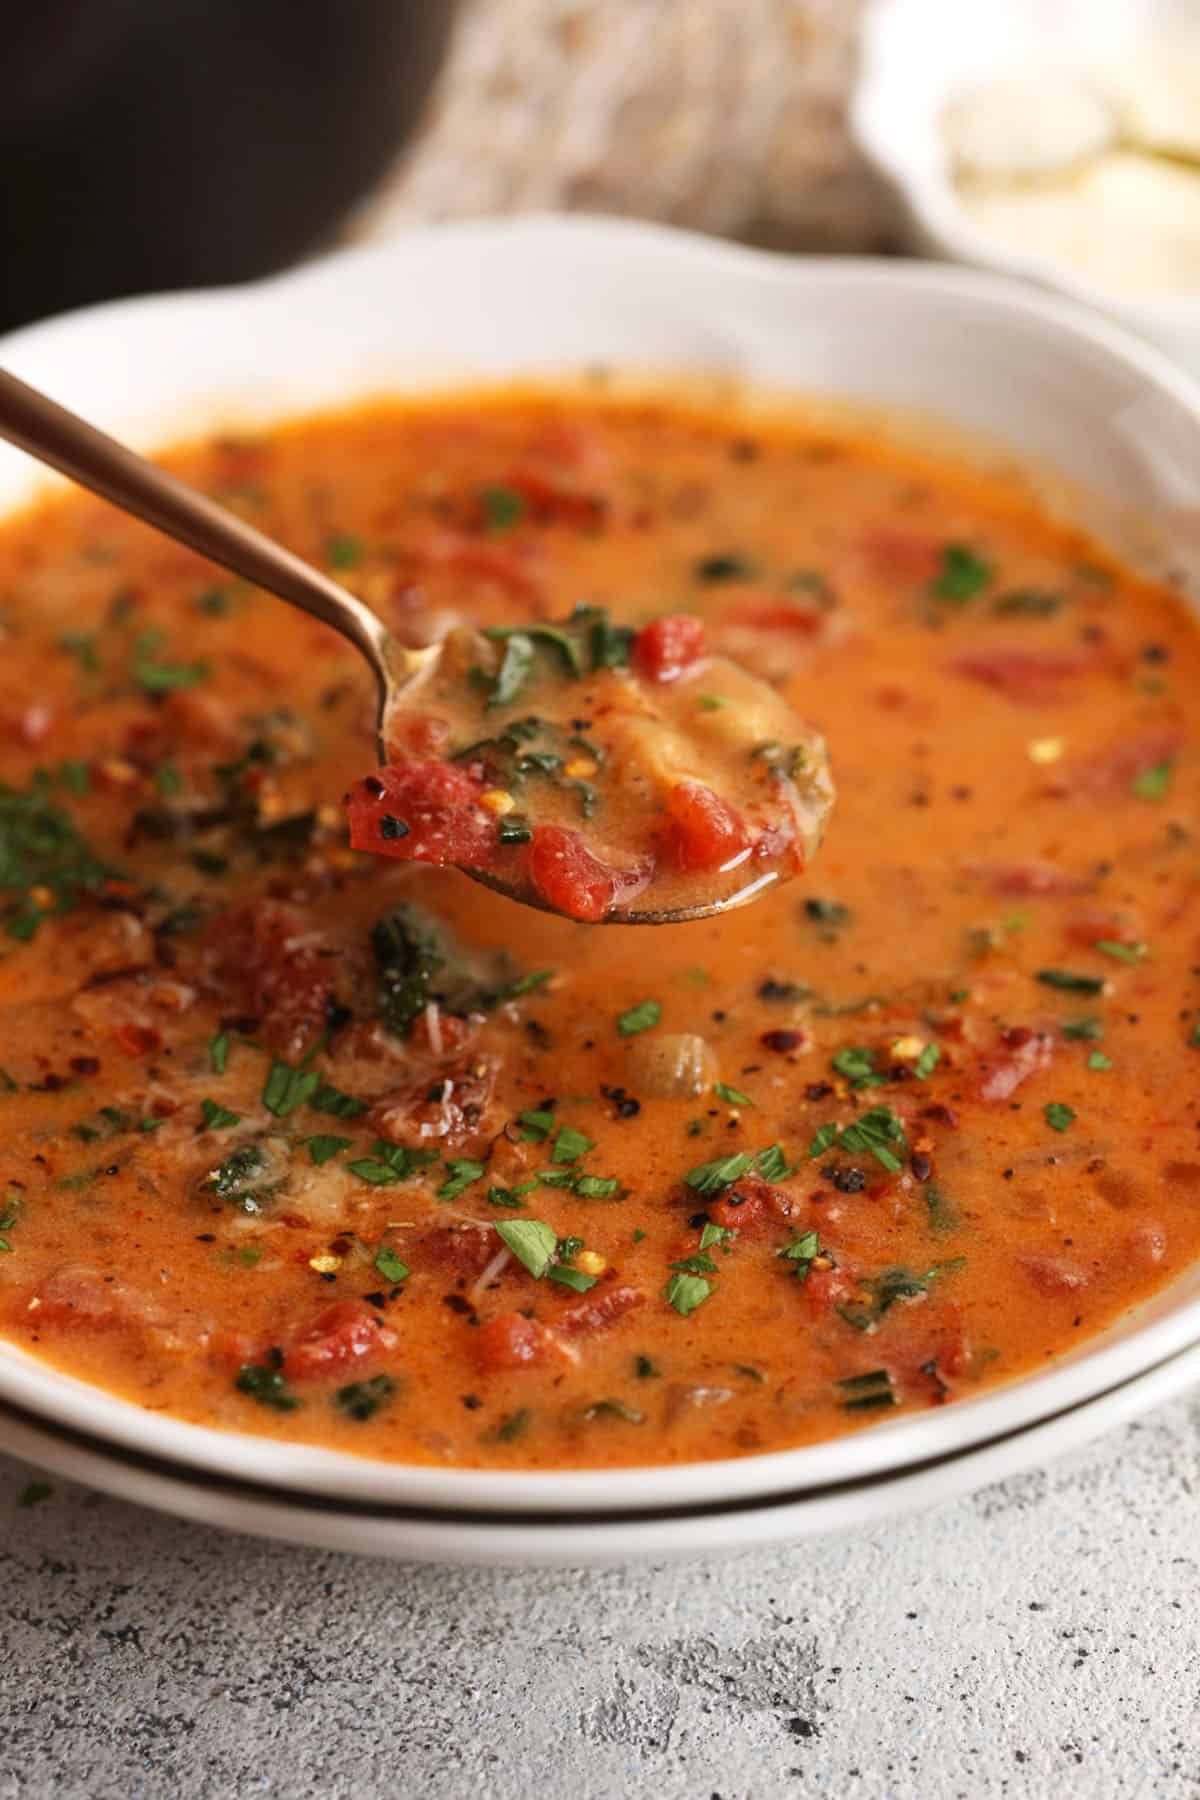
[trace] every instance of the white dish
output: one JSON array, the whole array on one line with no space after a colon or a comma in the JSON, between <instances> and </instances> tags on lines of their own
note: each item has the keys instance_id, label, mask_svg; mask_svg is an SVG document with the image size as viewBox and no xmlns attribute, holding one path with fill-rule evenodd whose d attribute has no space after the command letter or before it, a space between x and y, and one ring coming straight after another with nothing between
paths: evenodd
<instances>
[{"instance_id":1,"label":"white dish","mask_svg":"<svg viewBox=\"0 0 1200 1800\"><path fill-rule=\"evenodd\" d=\"M891 188L900 206L910 246L921 252L1033 280L1094 305L1148 337L1195 372L1200 372L1200 294L1128 299L1073 272L1065 262L1010 247L975 227L960 203L952 181L941 119L946 102L960 89L980 81L1057 67L1077 77L1094 65L1116 66L1160 34L1199 26L1192 0L994 0L986 7L965 6L958 0L870 0L863 18L859 72L850 120L859 147Z\"/></svg>"},{"instance_id":2,"label":"white dish","mask_svg":"<svg viewBox=\"0 0 1200 1800\"><path fill-rule=\"evenodd\" d=\"M115 303L27 330L0 344L0 362L144 447L211 427L270 418L379 392L529 373L570 373L598 361L769 389L832 393L867 404L940 415L1030 464L1062 471L1058 497L1090 522L1133 515L1167 525L1162 545L1152 530L1137 539L1146 554L1169 548L1187 579L1191 548L1182 532L1200 473L1200 392L1155 353L1069 304L990 278L947 269L870 262L781 259L647 226L570 218L457 226L418 232L390 249L340 256L257 287ZM112 1446L112 1460L146 1458L177 1473L141 1490L171 1506L230 1482L282 1489L307 1518L325 1506L395 1513L400 1523L371 1546L403 1556L423 1553L410 1528L423 1513L521 1522L513 1556L562 1518L595 1520L605 1557L664 1553L694 1540L719 1541L714 1519L774 1519L766 1537L830 1523L827 1496L923 1469L921 1497L937 1497L937 1472L971 1448L1010 1443L1040 1423L1037 1455L1057 1439L1048 1422L1161 1366L1165 1387L1192 1376L1183 1352L1200 1342L1200 1266L1145 1308L1047 1371L948 1408L915 1414L838 1441L762 1457L640 1470L527 1474L394 1465L185 1424L141 1409L59 1373L10 1345L0 1343L0 1394L25 1431L84 1435ZM26 498L42 479L22 455L0 453L0 511ZM215 1503L203 1516L256 1528ZM458 1554L452 1531L426 1554ZM649 1531L647 1512L672 1511Z\"/></svg>"}]
</instances>

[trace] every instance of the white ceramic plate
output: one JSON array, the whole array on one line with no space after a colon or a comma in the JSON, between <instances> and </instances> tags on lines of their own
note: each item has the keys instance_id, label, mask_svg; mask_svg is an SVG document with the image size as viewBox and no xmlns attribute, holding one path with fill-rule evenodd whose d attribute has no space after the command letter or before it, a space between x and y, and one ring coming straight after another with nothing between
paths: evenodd
<instances>
[{"instance_id":1,"label":"white ceramic plate","mask_svg":"<svg viewBox=\"0 0 1200 1800\"><path fill-rule=\"evenodd\" d=\"M1181 581L1190 576L1200 455L1200 393L1153 352L1069 304L968 272L897 264L776 258L646 226L577 218L456 226L415 233L392 249L340 256L254 288L121 302L30 329L0 344L3 364L145 448L212 427L263 420L383 391L535 373L572 375L594 363L710 377L730 385L839 395L868 405L939 415L1024 462L1061 471L1054 498L1093 526L1108 519L1126 554L1174 558ZM1100 1427L1130 1383L1155 1369L1156 1398L1191 1378L1193 1363L1179 1354L1200 1343L1200 1267L1150 1304L1046 1372L946 1408L900 1418L848 1438L792 1452L686 1466L604 1472L516 1473L402 1466L190 1425L140 1409L46 1367L14 1346L0 1343L0 1387L12 1449L34 1448L45 1432L93 1461L88 1479L126 1491L113 1469L144 1468L137 1497L219 1521L308 1538L294 1520L322 1518L323 1541L359 1542L363 1518L382 1520L368 1547L405 1555L469 1555L488 1522L516 1560L556 1532L566 1561L588 1552L612 1558L825 1529L849 1492L933 1498L954 1490L952 1468L998 1473L997 1458L1045 1454L1085 1418ZM42 479L23 456L0 451L0 511L25 498ZM270 1491L257 1515L230 1509L220 1494L236 1486Z\"/></svg>"}]
</instances>

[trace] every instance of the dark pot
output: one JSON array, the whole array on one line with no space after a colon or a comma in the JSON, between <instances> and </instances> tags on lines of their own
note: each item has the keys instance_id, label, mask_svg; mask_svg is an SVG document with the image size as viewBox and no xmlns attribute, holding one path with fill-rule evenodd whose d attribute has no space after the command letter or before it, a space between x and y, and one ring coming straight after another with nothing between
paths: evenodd
<instances>
[{"instance_id":1,"label":"dark pot","mask_svg":"<svg viewBox=\"0 0 1200 1800\"><path fill-rule=\"evenodd\" d=\"M8 0L4 83L0 93L0 230L5 248L0 328L106 297L144 290L223 283L266 274L318 248L381 174L411 131L443 58L453 15L451 0L38 0Z\"/></svg>"}]
</instances>

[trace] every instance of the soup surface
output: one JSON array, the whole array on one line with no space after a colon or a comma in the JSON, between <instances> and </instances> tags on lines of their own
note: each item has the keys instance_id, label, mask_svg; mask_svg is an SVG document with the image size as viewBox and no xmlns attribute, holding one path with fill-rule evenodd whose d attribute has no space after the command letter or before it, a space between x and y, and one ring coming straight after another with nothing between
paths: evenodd
<instances>
[{"instance_id":1,"label":"soup surface","mask_svg":"<svg viewBox=\"0 0 1200 1800\"><path fill-rule=\"evenodd\" d=\"M349 583L410 641L433 641L454 625L561 619L582 602L634 627L667 612L700 618L712 649L767 677L829 743L839 797L823 850L805 877L722 919L655 929L594 928L515 906L459 874L351 851L341 798L372 761L371 679L341 640L84 496L56 500L0 530L4 1140L0 1321L9 1337L78 1375L178 1417L401 1459L509 1467L599 1466L729 1456L800 1444L974 1393L1071 1349L1200 1254L1197 962L1197 631L1176 599L1140 583L1002 483L809 422L722 417L684 404L512 392L366 410L180 452L183 473Z\"/></svg>"}]
</instances>

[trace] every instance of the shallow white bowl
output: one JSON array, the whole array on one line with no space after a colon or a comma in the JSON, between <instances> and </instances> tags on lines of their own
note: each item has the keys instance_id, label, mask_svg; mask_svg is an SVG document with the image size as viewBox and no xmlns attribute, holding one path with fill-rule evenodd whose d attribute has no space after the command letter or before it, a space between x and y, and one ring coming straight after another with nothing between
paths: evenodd
<instances>
[{"instance_id":1,"label":"shallow white bowl","mask_svg":"<svg viewBox=\"0 0 1200 1800\"><path fill-rule=\"evenodd\" d=\"M869 0L862 22L859 72L851 107L851 129L862 152L889 185L899 204L910 249L1032 280L1094 305L1151 340L1200 375L1200 294L1150 298L1122 296L1074 272L1068 264L1007 246L976 227L958 201L939 120L950 95L972 83L1043 67L1085 73L1089 65L1113 66L1156 33L1197 27L1195 0L990 0L983 6L958 0Z\"/></svg>"},{"instance_id":2,"label":"shallow white bowl","mask_svg":"<svg viewBox=\"0 0 1200 1800\"><path fill-rule=\"evenodd\" d=\"M1053 498L1093 526L1109 518L1127 552L1174 557L1182 581L1192 573L1188 526L1200 470L1200 392L1155 353L1069 304L996 279L939 267L772 257L648 226L576 218L454 226L416 232L393 248L339 256L253 288L120 302L29 329L0 343L2 364L145 448L216 426L265 420L360 396L527 374L572 375L597 362L777 390L832 394L868 405L941 416L1025 463L1061 472ZM0 1441L125 1492L135 1469L141 1498L253 1530L252 1501L281 1535L314 1536L288 1520L321 1520L320 1539L407 1555L496 1555L541 1558L557 1535L574 1561L589 1523L605 1558L766 1540L816 1529L863 1514L954 1490L956 1464L997 1473L1116 1416L1132 1381L1151 1382L1156 1398L1188 1378L1200 1336L1200 1268L1142 1310L1047 1371L948 1408L903 1417L837 1442L759 1457L644 1470L529 1474L401 1466L185 1424L133 1406L54 1371L10 1344L0 1344ZM44 478L19 452L0 451L0 511L26 499Z\"/></svg>"}]
</instances>

